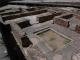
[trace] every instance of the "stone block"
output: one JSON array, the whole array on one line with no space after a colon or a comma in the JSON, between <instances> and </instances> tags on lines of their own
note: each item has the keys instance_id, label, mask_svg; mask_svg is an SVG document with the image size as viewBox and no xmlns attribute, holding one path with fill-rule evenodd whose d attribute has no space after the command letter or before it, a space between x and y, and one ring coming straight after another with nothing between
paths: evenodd
<instances>
[{"instance_id":1,"label":"stone block","mask_svg":"<svg viewBox=\"0 0 80 60\"><path fill-rule=\"evenodd\" d=\"M68 28L69 26L69 21L66 20L61 18L55 18L54 23L60 25Z\"/></svg>"}]
</instances>

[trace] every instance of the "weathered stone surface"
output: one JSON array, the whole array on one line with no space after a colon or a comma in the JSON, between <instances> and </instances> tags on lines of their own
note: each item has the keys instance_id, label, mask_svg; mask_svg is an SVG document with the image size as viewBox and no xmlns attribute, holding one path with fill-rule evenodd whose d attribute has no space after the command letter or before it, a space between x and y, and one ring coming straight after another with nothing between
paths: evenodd
<instances>
[{"instance_id":1,"label":"weathered stone surface","mask_svg":"<svg viewBox=\"0 0 80 60\"><path fill-rule=\"evenodd\" d=\"M7 10L11 10L11 8L7 8L7 9L0 10L0 12L3 12Z\"/></svg>"},{"instance_id":2,"label":"weathered stone surface","mask_svg":"<svg viewBox=\"0 0 80 60\"><path fill-rule=\"evenodd\" d=\"M69 27L69 21L66 20L61 18L55 18L54 23L55 23L62 26L67 27Z\"/></svg>"},{"instance_id":3,"label":"weathered stone surface","mask_svg":"<svg viewBox=\"0 0 80 60\"><path fill-rule=\"evenodd\" d=\"M29 8L25 10L29 11L35 11L37 9L33 7L34 8Z\"/></svg>"},{"instance_id":4,"label":"weathered stone surface","mask_svg":"<svg viewBox=\"0 0 80 60\"><path fill-rule=\"evenodd\" d=\"M68 20L72 18L73 16L73 14L66 14L60 17L67 20Z\"/></svg>"},{"instance_id":5,"label":"weathered stone surface","mask_svg":"<svg viewBox=\"0 0 80 60\"><path fill-rule=\"evenodd\" d=\"M77 33L80 33L80 25L76 25L75 30Z\"/></svg>"},{"instance_id":6,"label":"weathered stone surface","mask_svg":"<svg viewBox=\"0 0 80 60\"><path fill-rule=\"evenodd\" d=\"M47 60L53 60L56 53L57 54L59 53L62 57L63 55L62 59L63 58L62 60L71 60L72 54L73 53L77 51L79 49L80 49L79 45L80 41L80 37L79 39L80 34L77 34L80 33L80 25L77 24L80 23L78 20L79 18L78 19L74 18L76 17L72 18L73 16L74 15L70 13L66 14L61 13L61 11L57 12L56 10L55 13L52 8L53 13L52 11L52 14L49 10L48 12L46 8L45 11L43 7L43 10L39 9L41 10L36 10L32 8L30 10L26 11L27 9L24 10L24 12L16 14L11 15L11 16L9 15L5 18L7 19L3 21L3 22L5 21L12 24L10 24L10 25L12 29L13 35L17 43L20 48L24 55L24 56L28 56L27 49L30 49L27 47L30 47L31 51L29 52L36 53L33 51L32 51L32 46L37 46L37 49L38 47L40 51L46 55ZM45 32L48 28L49 29L54 32L58 34L60 34L60 36L61 36L70 40L71 40L71 42L64 46L58 50L54 51L54 47L56 46L50 47L50 45L55 41L55 38L57 41L58 42L58 40L56 39L58 37L59 39L59 40L60 42L58 43L56 44L59 44L61 42L60 40L61 38L57 35L53 34L55 35L51 34L53 39L54 40L52 43L51 41L49 45L47 40L50 35L49 33L46 34L47 36L46 38L46 39L42 39L45 38L45 36L42 38L36 34L44 30ZM30 21L33 22L32 25L29 21L31 20L29 19L33 19ZM41 23L35 23L36 20L37 22L37 20ZM34 55L34 54L30 56L33 57ZM54 19L52 23L52 21L53 17ZM9 19L14 19L12 20L7 20ZM53 36L57 36L57 37L55 37L53 38ZM36 59L31 59L34 60L38 60ZM16 19L17 17L18 19L18 20ZM62 44L58 45L60 46ZM60 15L59 17L57 16ZM54 23L56 24L51 24ZM71 25L71 30L70 28ZM72 29L75 28L74 30ZM52 39L48 39L51 40L52 40ZM5 17L4 15L3 17ZM78 33L76 33L77 31ZM43 56L42 54L41 56ZM56 58L58 58L57 56ZM27 16L29 17L26 17ZM58 17L55 17L56 16ZM22 18L24 19L21 19ZM66 27L68 28L65 28ZM31 45L32 44L34 45ZM35 56L36 57L36 54Z\"/></svg>"},{"instance_id":7,"label":"weathered stone surface","mask_svg":"<svg viewBox=\"0 0 80 60\"><path fill-rule=\"evenodd\" d=\"M57 13L53 12L55 13L47 12L43 14L39 14L37 17L40 24L41 23L51 20L56 16L61 15L61 13Z\"/></svg>"},{"instance_id":8,"label":"weathered stone surface","mask_svg":"<svg viewBox=\"0 0 80 60\"><path fill-rule=\"evenodd\" d=\"M54 15L55 14L47 13L45 14L39 15L37 16L39 23L42 23L53 19Z\"/></svg>"},{"instance_id":9,"label":"weathered stone surface","mask_svg":"<svg viewBox=\"0 0 80 60\"><path fill-rule=\"evenodd\" d=\"M10 15L13 14L21 13L21 11L19 10L15 10L17 11L11 11L0 14L2 16Z\"/></svg>"},{"instance_id":10,"label":"weathered stone surface","mask_svg":"<svg viewBox=\"0 0 80 60\"><path fill-rule=\"evenodd\" d=\"M23 32L22 29L15 23L11 23L10 25L13 32L14 32L20 37L24 36L25 34L24 30Z\"/></svg>"},{"instance_id":11,"label":"weathered stone surface","mask_svg":"<svg viewBox=\"0 0 80 60\"><path fill-rule=\"evenodd\" d=\"M9 20L22 17L26 16L35 15L47 12L47 10L43 10L45 9L41 10L40 10L29 12L20 13L11 15L1 17L3 18L3 21Z\"/></svg>"},{"instance_id":12,"label":"weathered stone surface","mask_svg":"<svg viewBox=\"0 0 80 60\"><path fill-rule=\"evenodd\" d=\"M74 16L78 19L80 19L80 15L76 15Z\"/></svg>"}]
</instances>

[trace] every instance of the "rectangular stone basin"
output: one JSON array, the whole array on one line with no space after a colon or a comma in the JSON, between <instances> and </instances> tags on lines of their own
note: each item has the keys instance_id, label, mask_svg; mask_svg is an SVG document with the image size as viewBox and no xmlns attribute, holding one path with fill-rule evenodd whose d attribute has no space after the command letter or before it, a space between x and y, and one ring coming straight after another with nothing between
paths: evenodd
<instances>
[{"instance_id":1,"label":"rectangular stone basin","mask_svg":"<svg viewBox=\"0 0 80 60\"><path fill-rule=\"evenodd\" d=\"M22 21L24 22L17 23L21 29L31 26L30 22L28 21Z\"/></svg>"},{"instance_id":2,"label":"rectangular stone basin","mask_svg":"<svg viewBox=\"0 0 80 60\"><path fill-rule=\"evenodd\" d=\"M45 43L46 41L49 45L50 46L52 47L54 51L60 50L62 48L67 44L70 42L71 42L71 40L57 33L52 30L48 29L50 30L43 31L38 33L37 35L44 40L45 40Z\"/></svg>"}]
</instances>

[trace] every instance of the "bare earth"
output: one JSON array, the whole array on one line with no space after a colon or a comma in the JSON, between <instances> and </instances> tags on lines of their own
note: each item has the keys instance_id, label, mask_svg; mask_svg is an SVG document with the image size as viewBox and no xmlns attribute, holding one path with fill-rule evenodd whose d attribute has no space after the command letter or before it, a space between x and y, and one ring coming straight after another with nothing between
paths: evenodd
<instances>
[{"instance_id":1,"label":"bare earth","mask_svg":"<svg viewBox=\"0 0 80 60\"><path fill-rule=\"evenodd\" d=\"M42 32L38 34L39 36L40 37L48 43L54 50L55 51L60 49L64 47L65 45L66 44L70 42L71 40L68 39L62 36L51 30L47 30L47 31Z\"/></svg>"}]
</instances>

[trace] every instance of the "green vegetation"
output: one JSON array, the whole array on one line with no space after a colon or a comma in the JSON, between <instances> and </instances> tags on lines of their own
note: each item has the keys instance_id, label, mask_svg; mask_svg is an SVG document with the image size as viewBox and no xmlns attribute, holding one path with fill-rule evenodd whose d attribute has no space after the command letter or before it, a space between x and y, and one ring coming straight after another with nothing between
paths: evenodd
<instances>
[{"instance_id":1,"label":"green vegetation","mask_svg":"<svg viewBox=\"0 0 80 60\"><path fill-rule=\"evenodd\" d=\"M50 38L51 39L48 41L52 41L56 39L57 38Z\"/></svg>"},{"instance_id":2,"label":"green vegetation","mask_svg":"<svg viewBox=\"0 0 80 60\"><path fill-rule=\"evenodd\" d=\"M72 40L70 40L66 38L66 40L64 40L64 44L66 44L70 42Z\"/></svg>"}]
</instances>

